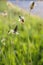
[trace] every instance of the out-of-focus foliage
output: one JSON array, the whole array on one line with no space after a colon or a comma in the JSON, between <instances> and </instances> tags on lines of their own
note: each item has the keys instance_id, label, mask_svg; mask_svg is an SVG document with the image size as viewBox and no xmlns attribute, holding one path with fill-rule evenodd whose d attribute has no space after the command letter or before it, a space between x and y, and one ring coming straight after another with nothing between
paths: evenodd
<instances>
[{"instance_id":1,"label":"out-of-focus foliage","mask_svg":"<svg viewBox=\"0 0 43 65\"><path fill-rule=\"evenodd\" d=\"M5 10L7 6L6 3L6 1L1 0L0 3L0 12Z\"/></svg>"},{"instance_id":2,"label":"out-of-focus foliage","mask_svg":"<svg viewBox=\"0 0 43 65\"><path fill-rule=\"evenodd\" d=\"M43 20L37 17L33 16L30 15L30 17L28 13L23 10L21 12L21 9L15 6L11 5L11 2L9 6L8 4L8 2L6 6L4 5L7 3L4 2L2 2L4 4L1 4L1 1L0 3L0 13L4 11L4 10L7 12L7 16L0 15L0 65L43 65ZM14 34L8 34L8 32L10 29L14 29L17 24L18 26L18 30L19 34L18 35ZM24 24L22 24L18 21L19 17L19 15L20 15L24 16L25 20Z\"/></svg>"}]
</instances>

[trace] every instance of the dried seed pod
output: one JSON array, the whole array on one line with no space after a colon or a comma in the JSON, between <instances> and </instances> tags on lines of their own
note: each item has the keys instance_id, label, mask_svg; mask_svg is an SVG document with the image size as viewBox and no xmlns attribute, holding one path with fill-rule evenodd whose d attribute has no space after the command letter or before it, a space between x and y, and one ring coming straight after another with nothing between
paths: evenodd
<instances>
[{"instance_id":1,"label":"dried seed pod","mask_svg":"<svg viewBox=\"0 0 43 65\"><path fill-rule=\"evenodd\" d=\"M17 24L16 27L14 29L14 33L16 33L18 28Z\"/></svg>"},{"instance_id":2,"label":"dried seed pod","mask_svg":"<svg viewBox=\"0 0 43 65\"><path fill-rule=\"evenodd\" d=\"M32 10L34 8L35 2L33 1L30 6L30 10Z\"/></svg>"},{"instance_id":3,"label":"dried seed pod","mask_svg":"<svg viewBox=\"0 0 43 65\"><path fill-rule=\"evenodd\" d=\"M24 17L23 16L19 16L19 21L23 23L24 23Z\"/></svg>"}]
</instances>

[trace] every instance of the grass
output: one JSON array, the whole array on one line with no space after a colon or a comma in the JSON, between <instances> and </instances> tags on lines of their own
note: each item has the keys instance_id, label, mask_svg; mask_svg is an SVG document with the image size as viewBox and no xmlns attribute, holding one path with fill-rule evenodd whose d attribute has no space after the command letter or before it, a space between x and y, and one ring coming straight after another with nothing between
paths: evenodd
<instances>
[{"instance_id":1,"label":"grass","mask_svg":"<svg viewBox=\"0 0 43 65\"><path fill-rule=\"evenodd\" d=\"M0 65L43 65L43 19L40 18L36 16L35 16L30 15L29 17L29 13L22 9L21 9L18 7L14 5L14 7L10 2L10 5L5 5L7 4L3 2L4 3L2 4L0 4L1 5L0 12L1 12L5 10L7 11L8 15L5 17L1 15L0 14ZM19 35L13 34L9 34L8 36L8 32L10 29L14 29L16 25L18 25L18 29ZM17 16L21 15L24 16L25 20L24 24L23 25L18 21L19 17ZM1 41L3 38L5 39L2 43ZM0 3L2 3L2 2L1 0ZM3 6L4 5L4 8Z\"/></svg>"}]
</instances>

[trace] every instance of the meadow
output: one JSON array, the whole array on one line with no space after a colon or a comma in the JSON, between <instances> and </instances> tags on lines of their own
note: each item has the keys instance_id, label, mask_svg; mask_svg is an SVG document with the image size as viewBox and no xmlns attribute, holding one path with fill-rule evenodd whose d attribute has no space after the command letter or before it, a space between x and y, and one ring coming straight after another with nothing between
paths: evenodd
<instances>
[{"instance_id":1,"label":"meadow","mask_svg":"<svg viewBox=\"0 0 43 65\"><path fill-rule=\"evenodd\" d=\"M19 7L7 2L1 1L0 0L0 65L43 65L43 19L42 19L39 17L32 15L31 15L27 12L24 10L20 8ZM8 35L8 31L11 29L14 29L17 24L18 26L18 30L19 34L18 35L16 34L11 34L13 33L9 34ZM19 15L24 16L25 20L24 24L21 24L21 22L19 22ZM2 11L3 12L6 11L7 12L7 16L5 16L1 15Z\"/></svg>"}]
</instances>

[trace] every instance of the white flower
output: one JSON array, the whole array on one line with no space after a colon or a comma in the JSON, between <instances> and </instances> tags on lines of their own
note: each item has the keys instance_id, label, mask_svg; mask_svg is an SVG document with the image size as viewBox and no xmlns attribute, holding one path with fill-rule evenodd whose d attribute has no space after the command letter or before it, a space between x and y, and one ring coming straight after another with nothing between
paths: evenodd
<instances>
[{"instance_id":1,"label":"white flower","mask_svg":"<svg viewBox=\"0 0 43 65\"><path fill-rule=\"evenodd\" d=\"M24 19L24 16L21 16L22 19Z\"/></svg>"},{"instance_id":2,"label":"white flower","mask_svg":"<svg viewBox=\"0 0 43 65\"><path fill-rule=\"evenodd\" d=\"M17 35L20 33L16 32Z\"/></svg>"},{"instance_id":3,"label":"white flower","mask_svg":"<svg viewBox=\"0 0 43 65\"><path fill-rule=\"evenodd\" d=\"M15 31L12 29L9 31L12 33Z\"/></svg>"},{"instance_id":4,"label":"white flower","mask_svg":"<svg viewBox=\"0 0 43 65\"><path fill-rule=\"evenodd\" d=\"M20 21L21 21L20 17L19 20Z\"/></svg>"},{"instance_id":5,"label":"white flower","mask_svg":"<svg viewBox=\"0 0 43 65\"><path fill-rule=\"evenodd\" d=\"M12 28L8 34L12 33L13 35L14 31Z\"/></svg>"},{"instance_id":6,"label":"white flower","mask_svg":"<svg viewBox=\"0 0 43 65\"><path fill-rule=\"evenodd\" d=\"M16 35L20 34L16 31L16 32L12 29L11 29L8 34L18 34Z\"/></svg>"},{"instance_id":7,"label":"white flower","mask_svg":"<svg viewBox=\"0 0 43 65\"><path fill-rule=\"evenodd\" d=\"M23 19L24 21L24 16L21 16L21 18L19 18L19 22L20 21Z\"/></svg>"}]
</instances>

